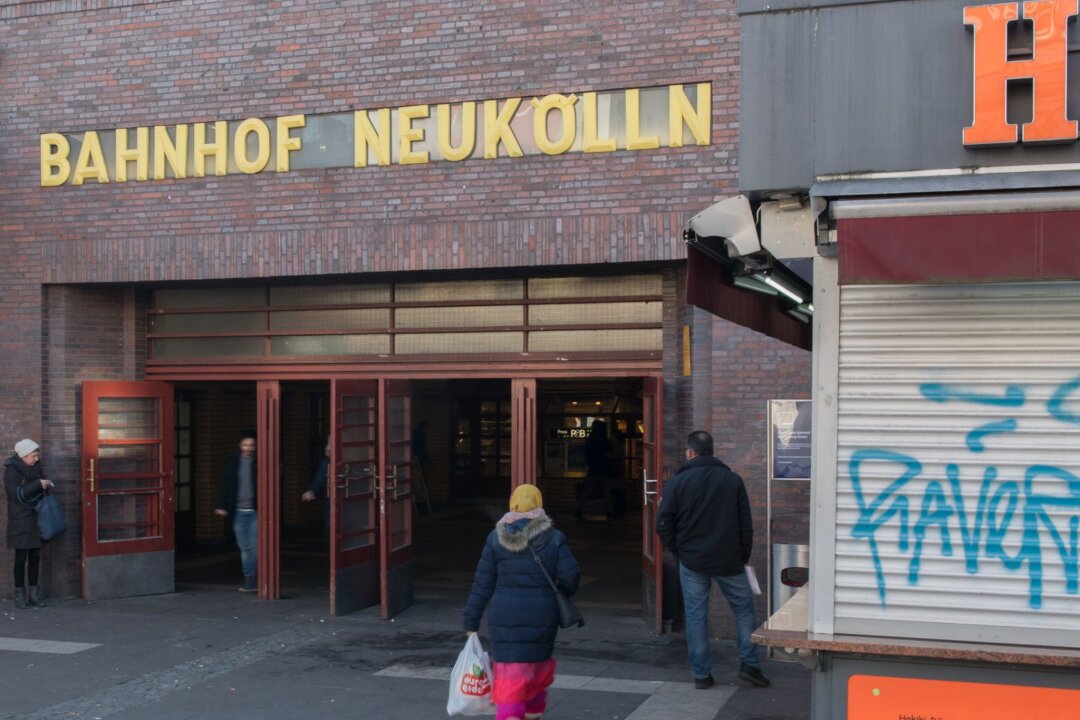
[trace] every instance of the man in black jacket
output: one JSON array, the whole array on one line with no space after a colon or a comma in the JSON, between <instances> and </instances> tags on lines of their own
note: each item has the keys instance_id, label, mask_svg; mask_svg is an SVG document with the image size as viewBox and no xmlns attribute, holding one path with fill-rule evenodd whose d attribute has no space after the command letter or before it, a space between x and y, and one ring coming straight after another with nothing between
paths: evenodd
<instances>
[{"instance_id":1,"label":"man in black jacket","mask_svg":"<svg viewBox=\"0 0 1080 720\"><path fill-rule=\"evenodd\" d=\"M238 589L242 592L257 592L257 487L256 440L254 431L246 431L242 434L238 449L233 451L227 462L221 478L218 503L215 514L232 519L235 538L241 553L241 562L245 583Z\"/></svg>"},{"instance_id":2,"label":"man in black jacket","mask_svg":"<svg viewBox=\"0 0 1080 720\"><path fill-rule=\"evenodd\" d=\"M688 435L686 451L687 461L664 488L657 519L657 532L664 546L678 558L685 611L688 651L696 688L707 689L714 683L708 633L708 612L711 583L714 579L728 601L735 617L740 664L739 677L761 688L771 684L762 673L759 652L750 638L756 626L752 593L745 569L751 555L753 531L749 500L741 477L713 455L713 438L702 430Z\"/></svg>"}]
</instances>

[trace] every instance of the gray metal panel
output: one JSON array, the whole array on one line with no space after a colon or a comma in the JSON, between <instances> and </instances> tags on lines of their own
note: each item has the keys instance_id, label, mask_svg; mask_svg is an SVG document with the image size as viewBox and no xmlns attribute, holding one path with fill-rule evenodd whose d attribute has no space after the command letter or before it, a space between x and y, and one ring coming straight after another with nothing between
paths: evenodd
<instances>
[{"instance_id":1,"label":"gray metal panel","mask_svg":"<svg viewBox=\"0 0 1080 720\"><path fill-rule=\"evenodd\" d=\"M341 616L376 604L380 602L379 573L379 562L375 560L340 570L336 574L335 582L336 592L334 609L336 616Z\"/></svg>"},{"instance_id":2,"label":"gray metal panel","mask_svg":"<svg viewBox=\"0 0 1080 720\"><path fill-rule=\"evenodd\" d=\"M853 181L851 174L921 170L1045 165L1080 162L1080 143L969 149L962 145L962 130L972 121L972 31L963 24L963 9L971 0L904 0L847 4L814 3L816 7L742 16L743 40L740 188L746 193L809 187L815 179ZM1037 173L1025 172L993 177L959 176L889 180L897 187L877 186L879 192L943 191L1043 186L1049 180ZM1010 121L1022 121L1030 112L1030 97L1022 87L1010 95ZM1080 119L1080 93L1072 92L1068 101L1068 116ZM1080 77L1080 51L1069 55L1070 77ZM778 162L770 146L791 161L789 167ZM831 196L853 191L846 185L826 193ZM1071 32L1074 46L1080 31L1073 22ZM809 167L804 155L813 152Z\"/></svg>"},{"instance_id":3,"label":"gray metal panel","mask_svg":"<svg viewBox=\"0 0 1080 720\"><path fill-rule=\"evenodd\" d=\"M93 601L124 597L171 593L175 591L174 551L164 551L84 558L84 600Z\"/></svg>"},{"instance_id":4,"label":"gray metal panel","mask_svg":"<svg viewBox=\"0 0 1080 720\"><path fill-rule=\"evenodd\" d=\"M817 197L832 198L858 196L873 196L952 192L983 192L1051 188L1071 188L1080 186L1080 168L1076 171L1051 171L1008 173L955 174L934 176L896 177L855 177L814 182L809 193Z\"/></svg>"},{"instance_id":5,"label":"gray metal panel","mask_svg":"<svg viewBox=\"0 0 1080 720\"><path fill-rule=\"evenodd\" d=\"M814 54L816 115L818 122L814 127L815 175L921 167L959 166L973 163L962 150L962 129L971 120L971 39L962 21L962 3L909 1L896 3L847 6L814 12L820 27Z\"/></svg>"},{"instance_id":6,"label":"gray metal panel","mask_svg":"<svg viewBox=\"0 0 1080 720\"><path fill-rule=\"evenodd\" d=\"M802 10L811 8L826 7L852 4L852 0L739 0L739 15L746 15L760 13L771 13L786 12L792 10ZM879 2L893 2L897 0L860 0L864 4Z\"/></svg>"},{"instance_id":7,"label":"gray metal panel","mask_svg":"<svg viewBox=\"0 0 1080 720\"><path fill-rule=\"evenodd\" d=\"M965 214L1074 211L1080 209L1080 190L1003 194L942 195L913 197L891 197L839 200L830 204L829 212L832 219L934 216Z\"/></svg>"},{"instance_id":8,"label":"gray metal panel","mask_svg":"<svg viewBox=\"0 0 1080 720\"><path fill-rule=\"evenodd\" d=\"M388 601L387 616L392 618L404 610L412 606L414 602L414 572L413 563L410 561L389 569L387 581L388 585Z\"/></svg>"},{"instance_id":9,"label":"gray metal panel","mask_svg":"<svg viewBox=\"0 0 1080 720\"><path fill-rule=\"evenodd\" d=\"M814 119L812 46L814 42L813 16L810 12L778 16L748 16L741 19L740 146L740 187L751 189L807 189L813 177L813 150L811 141Z\"/></svg>"}]
</instances>

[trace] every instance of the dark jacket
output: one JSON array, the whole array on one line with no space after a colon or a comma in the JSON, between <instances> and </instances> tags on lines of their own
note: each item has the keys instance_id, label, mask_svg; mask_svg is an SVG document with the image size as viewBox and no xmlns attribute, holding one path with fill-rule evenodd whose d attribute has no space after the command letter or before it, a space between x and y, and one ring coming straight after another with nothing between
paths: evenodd
<instances>
[{"instance_id":1,"label":"dark jacket","mask_svg":"<svg viewBox=\"0 0 1080 720\"><path fill-rule=\"evenodd\" d=\"M239 480L239 461L241 454L239 449L232 452L227 460L220 480L218 501L217 508L225 510L231 516L235 514ZM255 503L257 508L258 477L256 457L252 456L252 473L254 481Z\"/></svg>"},{"instance_id":2,"label":"dark jacket","mask_svg":"<svg viewBox=\"0 0 1080 720\"><path fill-rule=\"evenodd\" d=\"M675 554L681 563L691 570L712 576L733 576L743 573L752 551L753 529L749 500L741 477L714 456L697 456L688 461L664 487L657 519L657 532L665 548Z\"/></svg>"},{"instance_id":3,"label":"dark jacket","mask_svg":"<svg viewBox=\"0 0 1080 720\"><path fill-rule=\"evenodd\" d=\"M25 486L23 497L28 503L33 503L44 494L39 480L45 477L41 462L29 466L15 454L4 461L4 487L7 498L7 517L6 544L9 549L30 549L41 548L43 543L38 529L36 513L22 504L19 500L17 494L20 487Z\"/></svg>"},{"instance_id":4,"label":"dark jacket","mask_svg":"<svg viewBox=\"0 0 1080 720\"><path fill-rule=\"evenodd\" d=\"M541 662L551 658L558 627L558 610L554 593L528 549L530 543L551 576L568 597L576 592L580 578L579 566L568 548L564 534L555 528L547 516L520 519L508 524L500 522L487 538L464 612L464 629L477 631L484 611L490 600L488 624L492 645L492 659L498 662Z\"/></svg>"}]
</instances>

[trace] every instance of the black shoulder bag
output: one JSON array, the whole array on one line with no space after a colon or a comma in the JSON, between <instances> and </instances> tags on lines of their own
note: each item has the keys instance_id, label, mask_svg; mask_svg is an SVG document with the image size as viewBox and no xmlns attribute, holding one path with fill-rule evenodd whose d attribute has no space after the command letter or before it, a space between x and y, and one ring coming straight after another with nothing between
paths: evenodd
<instances>
[{"instance_id":1,"label":"black shoulder bag","mask_svg":"<svg viewBox=\"0 0 1080 720\"><path fill-rule=\"evenodd\" d=\"M564 629L574 626L581 627L585 626L585 621L578 610L564 593L558 587L553 579L544 566L542 560L536 552L530 543L528 547L535 561L554 592L558 608L559 622L559 627Z\"/></svg>"}]
</instances>

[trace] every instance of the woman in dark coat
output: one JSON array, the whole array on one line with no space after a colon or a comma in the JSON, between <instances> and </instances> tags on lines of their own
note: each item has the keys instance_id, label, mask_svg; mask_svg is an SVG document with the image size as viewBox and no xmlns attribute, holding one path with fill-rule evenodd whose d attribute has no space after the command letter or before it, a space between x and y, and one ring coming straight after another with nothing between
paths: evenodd
<instances>
[{"instance_id":1,"label":"woman in dark coat","mask_svg":"<svg viewBox=\"0 0 1080 720\"><path fill-rule=\"evenodd\" d=\"M533 720L541 717L546 707L546 689L554 679L556 661L552 658L555 638L558 630L558 609L553 590L534 559L533 552L540 558L548 573L568 597L576 591L580 578L578 565L566 544L565 535L555 528L543 509L541 492L533 485L519 485L510 497L510 511L499 520L485 543L464 613L464 626L468 636L476 632L489 601L488 624L492 645L493 700L497 706L497 720Z\"/></svg>"},{"instance_id":2,"label":"woman in dark coat","mask_svg":"<svg viewBox=\"0 0 1080 720\"><path fill-rule=\"evenodd\" d=\"M33 505L54 484L45 478L41 464L39 446L33 440L25 439L15 444L15 453L4 461L4 486L7 499L7 547L16 551L14 569L15 591L15 604L17 608L26 609L28 600L31 605L45 607L46 603L41 598L38 586L40 551L43 543L37 525L36 513L23 503ZM27 593L27 579L30 588Z\"/></svg>"}]
</instances>

